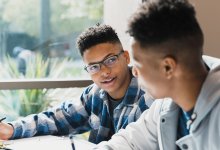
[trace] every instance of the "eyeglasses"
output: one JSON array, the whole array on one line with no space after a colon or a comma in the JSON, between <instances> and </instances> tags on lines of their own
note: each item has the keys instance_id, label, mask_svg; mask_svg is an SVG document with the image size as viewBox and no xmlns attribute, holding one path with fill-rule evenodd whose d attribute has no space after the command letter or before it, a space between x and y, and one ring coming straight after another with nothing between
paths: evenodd
<instances>
[{"instance_id":1,"label":"eyeglasses","mask_svg":"<svg viewBox=\"0 0 220 150\"><path fill-rule=\"evenodd\" d=\"M105 65L107 67L111 67L118 61L118 57L123 53L124 53L124 50L121 50L118 54L110 56L101 61L94 64L89 65L84 68L88 73L93 74L94 74L100 71L101 69L101 64Z\"/></svg>"}]
</instances>

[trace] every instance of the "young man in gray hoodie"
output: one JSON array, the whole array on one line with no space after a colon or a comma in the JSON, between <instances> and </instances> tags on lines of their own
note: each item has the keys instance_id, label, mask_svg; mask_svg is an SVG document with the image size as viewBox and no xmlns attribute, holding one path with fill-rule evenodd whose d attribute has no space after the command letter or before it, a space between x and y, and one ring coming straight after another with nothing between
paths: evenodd
<instances>
[{"instance_id":1,"label":"young man in gray hoodie","mask_svg":"<svg viewBox=\"0 0 220 150\"><path fill-rule=\"evenodd\" d=\"M114 149L138 150L142 149L149 150L174 150L178 149L199 150L216 150L220 148L220 117L219 113L220 107L220 66L213 63L208 64L204 62L202 56L204 39L202 31L198 22L195 16L195 11L192 5L186 0L159 0L155 1L148 1L142 5L133 15L129 23L129 33L132 37L132 53L134 60L134 73L153 97L159 99L154 102L149 110L145 111L137 122L129 125L125 129L114 135L110 141L101 143L97 149ZM207 61L207 56L204 60Z\"/></svg>"}]
</instances>

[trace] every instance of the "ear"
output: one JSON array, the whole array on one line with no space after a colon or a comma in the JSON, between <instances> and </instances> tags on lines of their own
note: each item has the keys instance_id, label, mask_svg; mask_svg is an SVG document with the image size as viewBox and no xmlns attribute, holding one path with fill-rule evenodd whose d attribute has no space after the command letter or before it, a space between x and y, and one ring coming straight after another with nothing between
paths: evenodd
<instances>
[{"instance_id":1,"label":"ear","mask_svg":"<svg viewBox=\"0 0 220 150\"><path fill-rule=\"evenodd\" d=\"M130 58L129 53L126 49L124 52L124 56L126 60L127 64L131 63L130 62Z\"/></svg>"},{"instance_id":2,"label":"ear","mask_svg":"<svg viewBox=\"0 0 220 150\"><path fill-rule=\"evenodd\" d=\"M163 73L167 79L171 79L174 75L176 69L177 63L175 59L171 57L165 57L162 62L162 71Z\"/></svg>"}]
</instances>

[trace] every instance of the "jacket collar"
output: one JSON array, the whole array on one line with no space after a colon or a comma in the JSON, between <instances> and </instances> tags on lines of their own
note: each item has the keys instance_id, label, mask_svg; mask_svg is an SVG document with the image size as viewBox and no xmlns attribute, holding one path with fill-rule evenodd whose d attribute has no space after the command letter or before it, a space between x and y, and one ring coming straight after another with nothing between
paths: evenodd
<instances>
[{"instance_id":1,"label":"jacket collar","mask_svg":"<svg viewBox=\"0 0 220 150\"><path fill-rule=\"evenodd\" d=\"M194 113L196 114L196 119L195 117L194 121L191 126L191 131L195 130L199 124L204 118L212 109L215 105L220 100L219 96L220 88L219 90L220 80L220 66L219 66L214 69L210 71L204 82L201 90L199 95L194 109Z\"/></svg>"}]
</instances>

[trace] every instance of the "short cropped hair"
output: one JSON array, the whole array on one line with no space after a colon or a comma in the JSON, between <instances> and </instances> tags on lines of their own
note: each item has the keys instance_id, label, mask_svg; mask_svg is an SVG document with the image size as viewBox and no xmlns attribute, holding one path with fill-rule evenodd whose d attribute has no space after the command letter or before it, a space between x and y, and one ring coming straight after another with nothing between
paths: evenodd
<instances>
[{"instance_id":1,"label":"short cropped hair","mask_svg":"<svg viewBox=\"0 0 220 150\"><path fill-rule=\"evenodd\" d=\"M197 20L195 16L196 14L193 6L186 0L150 0L141 4L139 9L132 15L129 21L128 28L128 33L137 41L138 41L141 47L147 47L156 46L161 44L166 43L165 45L169 47L170 45L174 49L182 48L192 50L194 51L196 55L202 53L202 49L204 41L203 33Z\"/></svg>"},{"instance_id":2,"label":"short cropped hair","mask_svg":"<svg viewBox=\"0 0 220 150\"><path fill-rule=\"evenodd\" d=\"M102 24L104 25L102 25L98 24L94 26L89 28L80 34L78 38L77 39L77 46L80 52L81 56L83 56L84 52L89 48L98 44L105 43L121 43L119 38L117 34L113 28L111 26Z\"/></svg>"}]
</instances>

